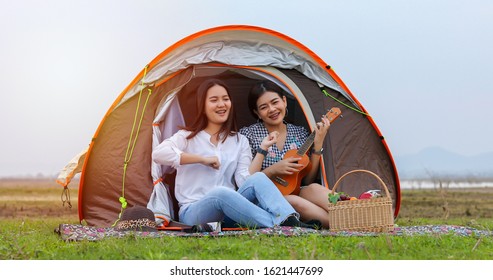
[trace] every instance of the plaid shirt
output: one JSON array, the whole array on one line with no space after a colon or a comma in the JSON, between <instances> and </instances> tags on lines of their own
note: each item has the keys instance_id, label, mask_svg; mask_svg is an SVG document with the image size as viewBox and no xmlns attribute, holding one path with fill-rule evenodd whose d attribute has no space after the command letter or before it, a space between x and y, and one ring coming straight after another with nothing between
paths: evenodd
<instances>
[{"instance_id":1,"label":"plaid shirt","mask_svg":"<svg viewBox=\"0 0 493 280\"><path fill-rule=\"evenodd\" d=\"M284 154L289 150L294 149L298 149L305 141L309 135L308 131L304 127L298 126L288 123L286 123L287 127L287 135L285 143L283 149L280 151L275 144L268 149L268 153L264 160L262 164L262 170L279 161L283 159ZM249 142L252 154L252 157L256 157L257 149L260 145L262 141L268 134L268 132L263 123L258 122L246 127L240 129L239 133L245 135Z\"/></svg>"}]
</instances>

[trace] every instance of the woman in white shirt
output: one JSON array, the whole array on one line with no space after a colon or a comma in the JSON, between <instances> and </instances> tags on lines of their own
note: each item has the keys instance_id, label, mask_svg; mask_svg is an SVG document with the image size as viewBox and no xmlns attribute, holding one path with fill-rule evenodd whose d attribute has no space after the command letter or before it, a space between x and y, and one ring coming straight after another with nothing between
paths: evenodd
<instances>
[{"instance_id":1,"label":"woman in white shirt","mask_svg":"<svg viewBox=\"0 0 493 280\"><path fill-rule=\"evenodd\" d=\"M175 183L175 195L180 207L179 214L179 221L191 225L222 221L226 216L240 225L252 227L271 227L277 225L311 227L299 221L299 215L286 200L268 177L260 172L250 175L250 166L252 158L248 141L244 136L237 133L235 115L227 86L221 80L211 79L201 84L196 92L198 113L195 121L158 145L152 155L154 161L160 164L174 167L177 171ZM269 146L273 144L271 136L267 136L262 144Z\"/></svg>"}]
</instances>

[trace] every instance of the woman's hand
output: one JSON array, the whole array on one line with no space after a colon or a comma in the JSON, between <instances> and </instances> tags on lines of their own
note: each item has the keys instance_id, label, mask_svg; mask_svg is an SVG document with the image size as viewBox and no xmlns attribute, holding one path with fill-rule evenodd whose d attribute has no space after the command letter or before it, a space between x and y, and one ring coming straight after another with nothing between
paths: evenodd
<instances>
[{"instance_id":1,"label":"woman's hand","mask_svg":"<svg viewBox=\"0 0 493 280\"><path fill-rule=\"evenodd\" d=\"M210 157L203 157L203 159L201 163L204 165L209 166L215 169L219 169L220 165L220 162L217 156L212 156Z\"/></svg>"},{"instance_id":2,"label":"woman's hand","mask_svg":"<svg viewBox=\"0 0 493 280\"><path fill-rule=\"evenodd\" d=\"M285 175L291 175L297 172L303 168L303 164L299 164L298 162L303 158L300 157L290 157L279 161L268 168L270 168L272 173L278 176Z\"/></svg>"},{"instance_id":3,"label":"woman's hand","mask_svg":"<svg viewBox=\"0 0 493 280\"><path fill-rule=\"evenodd\" d=\"M314 148L315 150L319 150L323 147L323 142L328 131L330 126L330 122L326 115L323 115L321 121L322 122L318 122L316 127L315 128L316 133L315 135L314 144Z\"/></svg>"},{"instance_id":4,"label":"woman's hand","mask_svg":"<svg viewBox=\"0 0 493 280\"><path fill-rule=\"evenodd\" d=\"M266 150L274 144L277 143L279 132L275 131L274 131L270 133L265 137L264 138L261 143L260 146L261 149Z\"/></svg>"}]
</instances>

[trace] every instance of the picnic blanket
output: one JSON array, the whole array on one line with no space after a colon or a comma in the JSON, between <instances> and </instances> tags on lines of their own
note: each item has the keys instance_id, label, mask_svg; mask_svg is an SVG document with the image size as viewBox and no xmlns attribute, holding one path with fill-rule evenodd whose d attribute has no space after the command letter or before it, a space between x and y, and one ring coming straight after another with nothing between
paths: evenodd
<instances>
[{"instance_id":1,"label":"picnic blanket","mask_svg":"<svg viewBox=\"0 0 493 280\"><path fill-rule=\"evenodd\" d=\"M111 227L98 227L86 226L78 224L61 224L55 229L55 233L59 234L62 240L67 241L80 241L84 240L95 241L110 237L117 238L121 238L130 235L146 238L157 238L167 236L180 237L227 236L254 235L287 236L300 236L314 234L324 236L338 236L342 237L346 236L377 236L381 235L398 236L429 235L445 235L470 236L493 236L493 231L481 230L469 227L450 225L433 225L411 226L395 226L394 231L385 233L346 231L342 231L318 230L306 228L280 226L271 228L231 231L190 233L178 231L143 232L139 231L118 231Z\"/></svg>"}]
</instances>

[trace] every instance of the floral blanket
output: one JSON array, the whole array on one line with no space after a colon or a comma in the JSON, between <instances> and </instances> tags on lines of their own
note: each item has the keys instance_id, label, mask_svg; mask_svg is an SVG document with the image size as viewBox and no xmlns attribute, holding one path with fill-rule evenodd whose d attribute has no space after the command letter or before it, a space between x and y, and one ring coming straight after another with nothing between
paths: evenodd
<instances>
[{"instance_id":1,"label":"floral blanket","mask_svg":"<svg viewBox=\"0 0 493 280\"><path fill-rule=\"evenodd\" d=\"M62 240L67 241L80 241L84 240L95 241L110 237L119 238L131 235L143 237L157 238L165 236L185 237L222 236L257 235L286 236L299 236L311 234L315 234L323 236L338 236L342 237L353 236L377 236L381 235L400 236L427 235L442 235L473 236L493 236L493 231L481 230L469 227L447 225L402 226L404 227L395 226L394 231L386 233L343 231L338 232L327 230L318 230L305 228L291 227L279 227L250 230L214 232L189 233L178 231L141 232L139 231L118 231L111 227L96 227L73 224L60 224L55 233L59 234Z\"/></svg>"}]
</instances>

